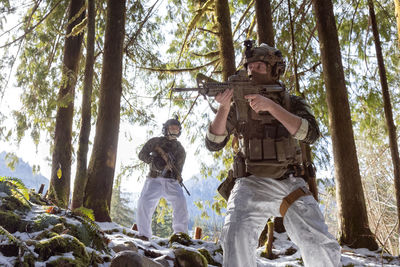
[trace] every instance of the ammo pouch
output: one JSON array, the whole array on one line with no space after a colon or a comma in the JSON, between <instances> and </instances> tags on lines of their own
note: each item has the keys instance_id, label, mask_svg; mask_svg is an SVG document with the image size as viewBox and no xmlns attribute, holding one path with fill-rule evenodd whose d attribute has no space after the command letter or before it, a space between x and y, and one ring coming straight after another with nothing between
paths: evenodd
<instances>
[{"instance_id":1,"label":"ammo pouch","mask_svg":"<svg viewBox=\"0 0 400 267\"><path fill-rule=\"evenodd\" d=\"M246 172L246 169L245 160L242 153L240 152L234 156L233 170L229 170L227 178L221 183L217 189L220 195L221 195L227 202L230 195L231 190L232 190L235 183L236 178L238 178L248 176Z\"/></svg>"},{"instance_id":2,"label":"ammo pouch","mask_svg":"<svg viewBox=\"0 0 400 267\"><path fill-rule=\"evenodd\" d=\"M217 189L220 195L227 201L228 201L231 191L232 190L235 183L236 178L233 177L233 171L229 169L227 178L221 183Z\"/></svg>"},{"instance_id":3,"label":"ammo pouch","mask_svg":"<svg viewBox=\"0 0 400 267\"><path fill-rule=\"evenodd\" d=\"M273 178L280 178L285 175L290 165L298 165L302 163L301 155L301 151L297 141L290 136L286 137L272 138L268 136L263 138L250 138L248 141L248 147L246 151L248 156L245 161L246 168L245 172L250 173L257 176Z\"/></svg>"},{"instance_id":4,"label":"ammo pouch","mask_svg":"<svg viewBox=\"0 0 400 267\"><path fill-rule=\"evenodd\" d=\"M239 152L235 155L234 159L233 168L233 176L234 178L238 178L248 176L246 170L246 166L245 159L242 153L240 152Z\"/></svg>"}]
</instances>

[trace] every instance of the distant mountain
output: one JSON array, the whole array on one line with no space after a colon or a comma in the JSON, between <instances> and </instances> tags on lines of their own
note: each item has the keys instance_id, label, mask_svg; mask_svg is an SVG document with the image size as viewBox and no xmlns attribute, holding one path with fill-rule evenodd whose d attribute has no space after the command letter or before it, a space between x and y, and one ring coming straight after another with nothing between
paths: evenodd
<instances>
[{"instance_id":1,"label":"distant mountain","mask_svg":"<svg viewBox=\"0 0 400 267\"><path fill-rule=\"evenodd\" d=\"M16 165L14 171L7 167L6 160L5 162L5 157L7 153L3 151L0 154L0 176L5 176L18 178L22 180L26 187L30 189L35 189L37 192L42 184L45 184L44 193L47 191L49 184L49 179L40 174L33 174L31 166L27 163L20 159Z\"/></svg>"}]
</instances>

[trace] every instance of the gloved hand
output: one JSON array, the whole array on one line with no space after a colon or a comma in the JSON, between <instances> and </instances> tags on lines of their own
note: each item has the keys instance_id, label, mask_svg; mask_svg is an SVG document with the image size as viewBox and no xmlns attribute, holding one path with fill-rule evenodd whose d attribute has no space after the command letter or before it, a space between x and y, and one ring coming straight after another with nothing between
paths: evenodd
<instances>
[{"instance_id":1,"label":"gloved hand","mask_svg":"<svg viewBox=\"0 0 400 267\"><path fill-rule=\"evenodd\" d=\"M156 169L160 171L163 171L166 165L166 164L164 160L161 156L158 155L153 157L152 161L153 167L154 165Z\"/></svg>"},{"instance_id":2,"label":"gloved hand","mask_svg":"<svg viewBox=\"0 0 400 267\"><path fill-rule=\"evenodd\" d=\"M154 155L151 153L149 154L148 155L148 156L142 160L147 164L151 164L152 163L154 159Z\"/></svg>"}]
</instances>

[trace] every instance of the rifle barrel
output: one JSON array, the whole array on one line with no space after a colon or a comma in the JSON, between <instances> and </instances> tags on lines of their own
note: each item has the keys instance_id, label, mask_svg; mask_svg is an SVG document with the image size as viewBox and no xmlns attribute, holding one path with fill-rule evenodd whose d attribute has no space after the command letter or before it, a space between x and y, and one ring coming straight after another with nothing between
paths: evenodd
<instances>
[{"instance_id":1,"label":"rifle barrel","mask_svg":"<svg viewBox=\"0 0 400 267\"><path fill-rule=\"evenodd\" d=\"M184 92L195 91L199 91L200 88L172 88L172 91L177 92Z\"/></svg>"}]
</instances>

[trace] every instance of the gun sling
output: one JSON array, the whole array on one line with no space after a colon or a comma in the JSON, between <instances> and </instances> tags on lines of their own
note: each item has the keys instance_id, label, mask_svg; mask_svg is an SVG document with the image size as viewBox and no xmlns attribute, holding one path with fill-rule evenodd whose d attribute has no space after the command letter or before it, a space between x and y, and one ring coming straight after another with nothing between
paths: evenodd
<instances>
[{"instance_id":1,"label":"gun sling","mask_svg":"<svg viewBox=\"0 0 400 267\"><path fill-rule=\"evenodd\" d=\"M303 196L309 195L313 195L312 194L308 189L308 188L303 186L297 189L292 192L282 200L282 202L280 206L280 213L282 217L284 217L289 207L298 199Z\"/></svg>"}]
</instances>

